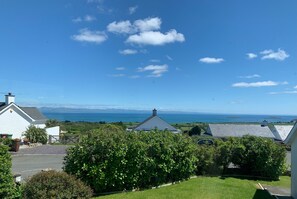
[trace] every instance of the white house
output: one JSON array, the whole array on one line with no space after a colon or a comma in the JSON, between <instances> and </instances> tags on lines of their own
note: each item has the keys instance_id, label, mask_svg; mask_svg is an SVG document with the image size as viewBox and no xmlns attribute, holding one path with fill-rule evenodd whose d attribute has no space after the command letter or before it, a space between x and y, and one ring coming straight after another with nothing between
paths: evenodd
<instances>
[{"instance_id":1,"label":"white house","mask_svg":"<svg viewBox=\"0 0 297 199\"><path fill-rule=\"evenodd\" d=\"M292 197L297 199L297 124L296 122L294 126L287 137L285 141L286 144L291 145L291 195Z\"/></svg>"},{"instance_id":2,"label":"white house","mask_svg":"<svg viewBox=\"0 0 297 199\"><path fill-rule=\"evenodd\" d=\"M157 111L158 110L154 109L152 115L133 129L135 131L148 131L156 129L161 130L166 130L170 131L174 133L179 133L180 131L169 124L160 118L157 114Z\"/></svg>"},{"instance_id":3,"label":"white house","mask_svg":"<svg viewBox=\"0 0 297 199\"><path fill-rule=\"evenodd\" d=\"M36 107L22 107L15 104L15 96L10 93L8 93L5 97L5 102L0 102L0 135L2 134L12 135L12 138L21 138L23 133L25 132L30 125L33 125L39 128L44 128L46 127L45 123L47 119Z\"/></svg>"}]
</instances>

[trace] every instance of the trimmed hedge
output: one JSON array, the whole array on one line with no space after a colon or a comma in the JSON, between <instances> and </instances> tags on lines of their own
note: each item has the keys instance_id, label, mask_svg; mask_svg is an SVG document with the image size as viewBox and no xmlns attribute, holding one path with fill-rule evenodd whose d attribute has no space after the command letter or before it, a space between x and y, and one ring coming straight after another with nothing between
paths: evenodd
<instances>
[{"instance_id":1,"label":"trimmed hedge","mask_svg":"<svg viewBox=\"0 0 297 199\"><path fill-rule=\"evenodd\" d=\"M12 163L11 162L11 157L9 153L8 152L8 147L0 144L0 164L1 162L0 171L0 198L15 198L15 187L11 170Z\"/></svg>"},{"instance_id":2,"label":"trimmed hedge","mask_svg":"<svg viewBox=\"0 0 297 199\"><path fill-rule=\"evenodd\" d=\"M86 199L92 197L92 190L81 182L81 181L70 175L64 172L52 171L43 171L35 175L27 181L23 188L23 199L54 199L56 198L71 199L75 198L80 199Z\"/></svg>"},{"instance_id":3,"label":"trimmed hedge","mask_svg":"<svg viewBox=\"0 0 297 199\"><path fill-rule=\"evenodd\" d=\"M89 185L98 193L104 192L128 190L146 188L160 185L164 183L177 181L187 179L194 173L196 160L194 152L196 147L189 138L180 134L174 134L170 132L163 131L141 132L134 132L128 133L121 131L108 132L99 130L89 134L89 138L84 138L81 143L69 149L64 162L65 165L64 170L68 173L76 176Z\"/></svg>"}]
</instances>

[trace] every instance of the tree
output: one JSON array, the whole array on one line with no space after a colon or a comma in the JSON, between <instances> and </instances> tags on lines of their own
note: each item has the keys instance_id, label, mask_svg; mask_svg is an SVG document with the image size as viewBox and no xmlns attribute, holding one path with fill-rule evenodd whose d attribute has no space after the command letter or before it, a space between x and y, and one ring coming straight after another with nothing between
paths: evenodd
<instances>
[{"instance_id":1,"label":"tree","mask_svg":"<svg viewBox=\"0 0 297 199\"><path fill-rule=\"evenodd\" d=\"M197 135L201 135L201 128L199 126L195 126L188 132L189 136Z\"/></svg>"},{"instance_id":2,"label":"tree","mask_svg":"<svg viewBox=\"0 0 297 199\"><path fill-rule=\"evenodd\" d=\"M28 129L25 131L24 135L30 142L35 143L39 143L46 144L47 142L47 134L45 130L45 129L38 128L33 125L30 125Z\"/></svg>"},{"instance_id":3,"label":"tree","mask_svg":"<svg viewBox=\"0 0 297 199\"><path fill-rule=\"evenodd\" d=\"M47 123L45 123L47 128L58 126L60 125L60 122L58 120L52 119L50 119L45 122Z\"/></svg>"}]
</instances>

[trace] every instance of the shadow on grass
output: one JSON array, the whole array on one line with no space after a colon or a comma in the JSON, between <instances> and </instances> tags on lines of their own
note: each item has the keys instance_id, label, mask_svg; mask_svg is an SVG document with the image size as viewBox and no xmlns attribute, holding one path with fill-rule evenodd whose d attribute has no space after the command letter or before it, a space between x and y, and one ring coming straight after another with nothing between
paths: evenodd
<instances>
[{"instance_id":1,"label":"shadow on grass","mask_svg":"<svg viewBox=\"0 0 297 199\"><path fill-rule=\"evenodd\" d=\"M257 189L253 197L253 199L272 199L275 197L273 197L265 190L263 190Z\"/></svg>"}]
</instances>

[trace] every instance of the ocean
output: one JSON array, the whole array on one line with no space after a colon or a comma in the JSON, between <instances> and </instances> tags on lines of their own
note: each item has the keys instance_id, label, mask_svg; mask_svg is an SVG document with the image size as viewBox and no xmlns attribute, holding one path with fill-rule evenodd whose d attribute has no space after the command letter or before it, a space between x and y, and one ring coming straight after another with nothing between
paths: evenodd
<instances>
[{"instance_id":1,"label":"ocean","mask_svg":"<svg viewBox=\"0 0 297 199\"><path fill-rule=\"evenodd\" d=\"M217 114L202 114L172 113L159 113L158 116L169 123L173 124L176 123L190 123L194 122L215 123L224 123L257 122L261 122L266 119L269 122L290 122L295 119L297 119L297 116L272 115L255 115ZM61 121L75 121L98 122L102 121L109 122L141 122L148 118L152 113L56 113L50 112L52 113L42 112L46 117L50 119L55 119Z\"/></svg>"}]
</instances>

